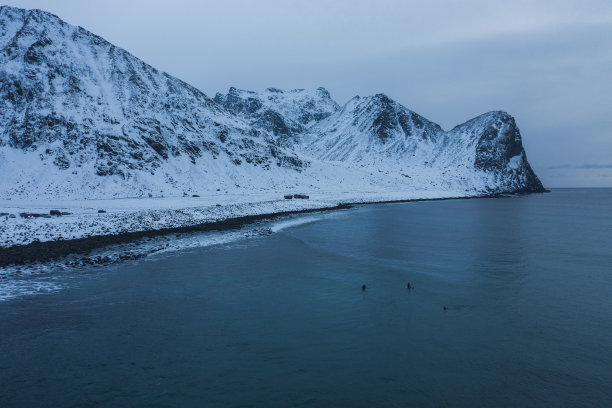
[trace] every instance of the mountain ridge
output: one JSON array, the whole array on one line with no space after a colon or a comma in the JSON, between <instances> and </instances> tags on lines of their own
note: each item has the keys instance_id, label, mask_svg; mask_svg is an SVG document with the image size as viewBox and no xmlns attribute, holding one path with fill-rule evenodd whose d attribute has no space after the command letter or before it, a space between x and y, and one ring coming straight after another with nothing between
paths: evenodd
<instances>
[{"instance_id":1,"label":"mountain ridge","mask_svg":"<svg viewBox=\"0 0 612 408\"><path fill-rule=\"evenodd\" d=\"M227 94L218 93L212 99L196 88L141 61L133 55L80 27L72 26L49 12L0 6L0 160L0 172L9 176L0 181L0 197L71 197L75 198L178 195L204 191L231 190L244 191L245 185L260 191L313 190L332 191L340 185L360 191L375 189L409 191L446 188L471 194L545 191L529 164L513 117L502 111L487 112L447 131L383 94L350 99L343 107L337 104L325 88L283 91L272 87L258 93L231 87Z\"/></svg>"}]
</instances>

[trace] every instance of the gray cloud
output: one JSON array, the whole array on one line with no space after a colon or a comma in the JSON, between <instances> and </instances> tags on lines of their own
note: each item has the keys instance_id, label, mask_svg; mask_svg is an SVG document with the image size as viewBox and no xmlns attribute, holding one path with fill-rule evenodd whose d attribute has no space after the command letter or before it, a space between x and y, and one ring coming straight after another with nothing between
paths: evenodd
<instances>
[{"instance_id":1,"label":"gray cloud","mask_svg":"<svg viewBox=\"0 0 612 408\"><path fill-rule=\"evenodd\" d=\"M610 164L587 163L586 164L576 165L565 164L559 165L548 166L547 169L571 169L569 168L578 169L612 169L612 163Z\"/></svg>"},{"instance_id":2,"label":"gray cloud","mask_svg":"<svg viewBox=\"0 0 612 408\"><path fill-rule=\"evenodd\" d=\"M581 165L575 167L577 168L586 169L612 169L612 164L585 164Z\"/></svg>"}]
</instances>

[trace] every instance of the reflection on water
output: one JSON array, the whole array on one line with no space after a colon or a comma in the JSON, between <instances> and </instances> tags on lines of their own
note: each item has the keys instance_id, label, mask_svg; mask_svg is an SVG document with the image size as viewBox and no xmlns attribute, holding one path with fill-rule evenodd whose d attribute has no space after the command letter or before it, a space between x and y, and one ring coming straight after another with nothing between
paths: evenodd
<instances>
[{"instance_id":1,"label":"reflection on water","mask_svg":"<svg viewBox=\"0 0 612 408\"><path fill-rule=\"evenodd\" d=\"M275 234L187 252L171 253L148 260L97 270L93 280L85 269L73 277L67 289L47 295L27 296L0 304L0 406L144 405L179 406L359 406L609 406L612 402L612 342L612 226L610 190L557 190L550 194L501 199L441 201L361 207L298 225L278 225Z\"/></svg>"}]
</instances>

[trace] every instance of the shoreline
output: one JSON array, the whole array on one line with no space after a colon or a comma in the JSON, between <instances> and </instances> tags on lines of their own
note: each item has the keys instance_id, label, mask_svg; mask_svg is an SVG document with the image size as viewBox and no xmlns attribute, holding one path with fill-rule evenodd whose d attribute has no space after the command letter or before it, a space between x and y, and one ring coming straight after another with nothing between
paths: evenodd
<instances>
[{"instance_id":1,"label":"shoreline","mask_svg":"<svg viewBox=\"0 0 612 408\"><path fill-rule=\"evenodd\" d=\"M361 202L340 203L334 206L283 211L225 218L226 219L183 226L125 232L114 234L104 234L72 239L62 239L47 241L37 241L26 244L20 244L7 247L0 247L0 268L12 266L23 266L28 264L49 262L70 255L86 255L92 251L114 245L131 243L142 239L177 234L217 231L226 231L237 230L243 227L261 221L268 221L287 216L302 214L326 212L352 208L361 205L389 204L415 202L509 197L528 193L502 193L473 196L446 197L440 198L426 198Z\"/></svg>"}]
</instances>

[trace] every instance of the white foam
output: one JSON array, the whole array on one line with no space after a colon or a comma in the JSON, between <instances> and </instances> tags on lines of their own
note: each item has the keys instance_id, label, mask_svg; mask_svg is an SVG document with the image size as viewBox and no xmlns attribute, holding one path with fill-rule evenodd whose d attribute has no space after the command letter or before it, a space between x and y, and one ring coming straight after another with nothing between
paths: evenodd
<instances>
[{"instance_id":1,"label":"white foam","mask_svg":"<svg viewBox=\"0 0 612 408\"><path fill-rule=\"evenodd\" d=\"M199 248L230 244L244 239L261 237L287 229L315 222L325 218L340 216L339 212L315 216L294 216L274 222L261 222L232 231L215 231L198 233L172 234L134 242L114 245L94 251L87 255L74 254L48 263L39 263L20 266L13 266L0 269L0 302L23 296L55 292L72 286L71 279L76 273L81 271L85 268L92 269L143 257L169 256L176 252ZM92 264L90 259L103 261ZM122 257L127 254L127 259Z\"/></svg>"},{"instance_id":2,"label":"white foam","mask_svg":"<svg viewBox=\"0 0 612 408\"><path fill-rule=\"evenodd\" d=\"M274 224L270 229L274 234L285 229L294 227L315 222L321 219L320 217L301 217L289 220L280 222Z\"/></svg>"},{"instance_id":3,"label":"white foam","mask_svg":"<svg viewBox=\"0 0 612 408\"><path fill-rule=\"evenodd\" d=\"M29 295L53 293L60 290L63 286L57 282L53 282L36 279L27 279L23 280L17 279L13 279L7 280L0 281L0 301L5 301L20 297Z\"/></svg>"}]
</instances>

